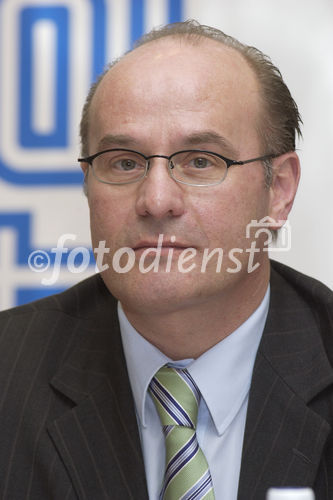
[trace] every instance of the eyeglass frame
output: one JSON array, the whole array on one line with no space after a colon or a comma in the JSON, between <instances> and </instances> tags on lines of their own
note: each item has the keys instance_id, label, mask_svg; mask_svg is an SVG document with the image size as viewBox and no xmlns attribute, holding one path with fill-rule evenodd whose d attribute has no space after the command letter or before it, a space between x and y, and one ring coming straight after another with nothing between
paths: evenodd
<instances>
[{"instance_id":1,"label":"eyeglass frame","mask_svg":"<svg viewBox=\"0 0 333 500\"><path fill-rule=\"evenodd\" d=\"M150 159L155 158L162 158L168 160L168 169L170 176L175 182L196 187L207 187L220 184L225 180L229 168L234 165L243 165L259 161L269 160L280 156L280 154L269 154L246 160L240 160L238 161L229 159L218 153L206 150L196 149L182 150L176 152L169 156L165 155L153 155L147 156L138 151L125 148L111 148L96 153L84 158L78 158L77 162L88 163L92 168L94 177L101 183L112 185L124 185L138 182L146 177L150 168ZM217 157L223 160L227 165L226 173L221 180L212 184L198 184L188 183L177 179L171 174L174 167L171 160L175 156L182 153L189 153L191 152L206 153ZM92 161L102 154L113 151L124 151L137 154L144 158L146 162L144 174L140 177L134 180L123 182L114 182L104 181L98 178L94 172Z\"/></svg>"}]
</instances>

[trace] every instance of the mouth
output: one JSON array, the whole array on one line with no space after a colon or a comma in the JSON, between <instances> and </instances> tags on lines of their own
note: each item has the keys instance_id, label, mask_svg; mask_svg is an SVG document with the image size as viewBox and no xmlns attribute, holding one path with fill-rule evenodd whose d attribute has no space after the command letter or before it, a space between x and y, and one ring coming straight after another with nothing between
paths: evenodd
<instances>
[{"instance_id":1,"label":"mouth","mask_svg":"<svg viewBox=\"0 0 333 500\"><path fill-rule=\"evenodd\" d=\"M155 252L160 251L162 255L172 250L180 252L184 250L189 248L193 248L193 245L188 244L183 242L176 242L174 238L163 240L159 239L157 240L144 240L137 243L133 248L136 254L142 253L147 250L150 250L155 253Z\"/></svg>"}]
</instances>

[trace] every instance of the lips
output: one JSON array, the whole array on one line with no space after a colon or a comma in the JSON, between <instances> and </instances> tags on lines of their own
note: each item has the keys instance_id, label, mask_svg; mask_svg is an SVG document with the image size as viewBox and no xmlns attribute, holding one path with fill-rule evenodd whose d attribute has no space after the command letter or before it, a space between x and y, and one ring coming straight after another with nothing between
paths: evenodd
<instances>
[{"instance_id":1,"label":"lips","mask_svg":"<svg viewBox=\"0 0 333 500\"><path fill-rule=\"evenodd\" d=\"M187 244L164 241L163 242L162 244L158 244L160 243L155 241L156 242L151 241L153 242L140 242L133 247L134 250L138 250L150 248L155 249L159 247L160 248L168 248L183 249L191 247L191 245L187 245Z\"/></svg>"},{"instance_id":2,"label":"lips","mask_svg":"<svg viewBox=\"0 0 333 500\"><path fill-rule=\"evenodd\" d=\"M132 247L134 251L137 251L149 249L155 249L159 248L164 249L168 249L183 250L189 248L194 248L190 243L177 241L175 236L167 237L169 238L164 238L163 235L159 235L159 237L156 241L156 238L152 239L145 239L139 241Z\"/></svg>"}]
</instances>

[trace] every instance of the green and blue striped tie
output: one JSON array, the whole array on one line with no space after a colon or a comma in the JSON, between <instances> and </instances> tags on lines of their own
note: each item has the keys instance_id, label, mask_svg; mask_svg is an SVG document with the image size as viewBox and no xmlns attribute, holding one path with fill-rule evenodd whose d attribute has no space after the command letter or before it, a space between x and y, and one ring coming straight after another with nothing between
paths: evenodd
<instances>
[{"instance_id":1,"label":"green and blue striped tie","mask_svg":"<svg viewBox=\"0 0 333 500\"><path fill-rule=\"evenodd\" d=\"M186 369L176 369L164 365L156 374L152 380L149 389L160 417L165 438L166 450L166 465L164 481L159 500L214 500L214 495L211 474L205 457L197 442L196 429L198 407L201 395L199 390L193 379Z\"/></svg>"}]
</instances>

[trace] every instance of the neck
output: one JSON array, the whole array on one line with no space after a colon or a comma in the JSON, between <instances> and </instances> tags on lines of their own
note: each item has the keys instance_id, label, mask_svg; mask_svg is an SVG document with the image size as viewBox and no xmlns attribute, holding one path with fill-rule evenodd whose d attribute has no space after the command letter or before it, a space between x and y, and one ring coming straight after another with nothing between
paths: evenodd
<instances>
[{"instance_id":1,"label":"neck","mask_svg":"<svg viewBox=\"0 0 333 500\"><path fill-rule=\"evenodd\" d=\"M195 359L229 335L248 319L261 303L266 292L269 280L269 264L259 273L250 275L246 283L242 282L240 286L236 286L220 295L195 302L183 308L176 308L154 314L151 310L146 313L141 311L138 313L122 304L123 309L128 319L135 329L147 340L167 356L175 361L181 359L191 358Z\"/></svg>"}]
</instances>

